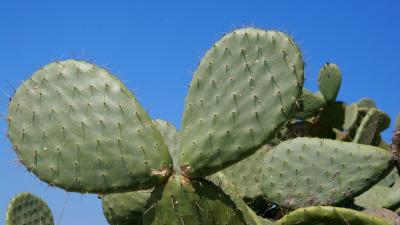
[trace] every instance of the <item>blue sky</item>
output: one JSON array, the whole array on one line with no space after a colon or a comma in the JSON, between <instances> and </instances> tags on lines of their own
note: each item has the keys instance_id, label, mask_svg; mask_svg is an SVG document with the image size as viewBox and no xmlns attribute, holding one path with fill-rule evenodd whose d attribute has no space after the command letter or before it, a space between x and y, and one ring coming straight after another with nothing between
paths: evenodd
<instances>
[{"instance_id":1,"label":"blue sky","mask_svg":"<svg viewBox=\"0 0 400 225\"><path fill-rule=\"evenodd\" d=\"M8 99L14 88L37 69L53 60L74 58L92 60L97 64L108 68L122 80L134 93L153 118L161 118L169 121L179 127L187 88L194 70L202 55L223 33L239 27L251 25L268 29L276 29L290 33L302 48L306 64L306 86L317 91L317 74L321 65L328 61L337 63L343 71L343 81L339 99L352 103L363 97L370 97L376 100L379 107L393 117L399 112L400 84L399 56L400 52L400 26L399 1L313 1L210 1L97 1L40 1L2 0L0 6L0 112L6 116ZM40 196L48 202L57 221L62 213L61 225L107 225L102 213L100 202L94 195L84 195L65 192L41 182L16 162L16 157L6 136L7 126L3 119L0 123L0 176L2 180L0 187L0 222L4 218L8 202L17 192L28 191ZM389 140L393 125L385 134L384 139Z\"/></svg>"}]
</instances>

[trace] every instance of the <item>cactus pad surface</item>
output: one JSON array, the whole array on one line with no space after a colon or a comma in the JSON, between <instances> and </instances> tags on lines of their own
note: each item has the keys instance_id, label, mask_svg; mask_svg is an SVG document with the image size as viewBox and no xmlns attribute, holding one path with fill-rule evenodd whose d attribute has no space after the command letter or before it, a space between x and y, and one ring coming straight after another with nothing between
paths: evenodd
<instances>
[{"instance_id":1,"label":"cactus pad surface","mask_svg":"<svg viewBox=\"0 0 400 225\"><path fill-rule=\"evenodd\" d=\"M179 135L177 130L174 125L166 121L159 119L152 121L160 132L162 137L163 137L173 161L174 166L176 167L179 165L178 162L180 156L179 153Z\"/></svg>"},{"instance_id":2,"label":"cactus pad surface","mask_svg":"<svg viewBox=\"0 0 400 225\"><path fill-rule=\"evenodd\" d=\"M8 119L9 125L8 135L11 140L20 160L25 166L42 180L51 185L55 185L69 191L98 193L120 191L126 189L130 190L151 187L167 178L171 171L172 163L168 150L160 134L145 111L126 87L107 71L87 62L70 60L51 63L40 69L19 87L10 103Z\"/></svg>"},{"instance_id":3,"label":"cactus pad surface","mask_svg":"<svg viewBox=\"0 0 400 225\"><path fill-rule=\"evenodd\" d=\"M390 125L390 117L385 113L377 109L373 108L371 108L363 118L359 127L358 127L354 141L355 142L363 144L372 144L374 140L374 138L380 134L383 130L387 129Z\"/></svg>"},{"instance_id":4,"label":"cactus pad surface","mask_svg":"<svg viewBox=\"0 0 400 225\"><path fill-rule=\"evenodd\" d=\"M6 225L54 225L53 217L51 211L48 206L46 202L41 199L30 193L21 193L14 197L9 204L7 211L6 218Z\"/></svg>"},{"instance_id":5,"label":"cactus pad surface","mask_svg":"<svg viewBox=\"0 0 400 225\"><path fill-rule=\"evenodd\" d=\"M142 225L143 217L144 211L145 213L147 203L151 194L151 190L145 190L143 191L129 192L125 193L121 193L109 194L102 196L102 205L104 214L106 218L110 225Z\"/></svg>"},{"instance_id":6,"label":"cactus pad surface","mask_svg":"<svg viewBox=\"0 0 400 225\"><path fill-rule=\"evenodd\" d=\"M190 180L181 175L172 175L165 185L157 186L151 195L146 212L144 215L144 225L154 224L181 224L187 225L210 224L219 224L242 225L246 224L242 214L236 207L234 202L216 186L210 182L203 179L194 179Z\"/></svg>"},{"instance_id":7,"label":"cactus pad surface","mask_svg":"<svg viewBox=\"0 0 400 225\"><path fill-rule=\"evenodd\" d=\"M354 210L343 208L324 206L319 206L315 207L311 207L298 209L288 214L284 217L276 222L277 225L341 225L391 225L389 223L379 217L371 216L365 213Z\"/></svg>"},{"instance_id":8,"label":"cactus pad surface","mask_svg":"<svg viewBox=\"0 0 400 225\"><path fill-rule=\"evenodd\" d=\"M204 177L224 168L240 160L253 152L270 139L279 128L290 116L294 111L296 102L302 90L304 75L304 63L299 49L292 39L283 33L275 31L268 31L251 28L245 28L236 30L227 34L220 40L206 53L194 75L186 101L182 127L182 143L180 147L182 156L180 162L183 173L190 177Z\"/></svg>"},{"instance_id":9,"label":"cactus pad surface","mask_svg":"<svg viewBox=\"0 0 400 225\"><path fill-rule=\"evenodd\" d=\"M322 94L324 98L328 103L332 103L335 102L337 96L340 88L342 79L342 75L340 70L338 66L336 64L328 63L327 62L320 70L318 77L318 83L320 91Z\"/></svg>"},{"instance_id":10,"label":"cactus pad surface","mask_svg":"<svg viewBox=\"0 0 400 225\"><path fill-rule=\"evenodd\" d=\"M289 208L298 208L313 205L328 205L337 204L345 200L358 195L372 186L389 173L393 167L390 154L386 151L377 147L317 138L296 138L281 143L270 151L260 151L222 171L228 180L238 187L239 193L243 193L245 198L254 198L259 196L267 198L281 206Z\"/></svg>"}]
</instances>

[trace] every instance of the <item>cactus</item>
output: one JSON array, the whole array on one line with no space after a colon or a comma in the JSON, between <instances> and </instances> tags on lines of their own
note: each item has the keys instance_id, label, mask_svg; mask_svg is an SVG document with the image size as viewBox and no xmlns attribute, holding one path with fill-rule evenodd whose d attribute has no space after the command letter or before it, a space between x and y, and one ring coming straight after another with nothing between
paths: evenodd
<instances>
[{"instance_id":1,"label":"cactus","mask_svg":"<svg viewBox=\"0 0 400 225\"><path fill-rule=\"evenodd\" d=\"M379 217L370 216L368 214L349 209L343 208L324 206L320 206L316 207L311 207L298 209L288 214L280 220L275 223L278 225L307 225L311 224L316 225L391 225L387 221Z\"/></svg>"},{"instance_id":2,"label":"cactus","mask_svg":"<svg viewBox=\"0 0 400 225\"><path fill-rule=\"evenodd\" d=\"M318 82L319 88L326 102L331 103L335 102L337 96L341 85L342 76L340 70L336 64L328 63L326 63L321 69L318 76Z\"/></svg>"},{"instance_id":3,"label":"cactus","mask_svg":"<svg viewBox=\"0 0 400 225\"><path fill-rule=\"evenodd\" d=\"M7 211L5 225L24 225L28 224L41 225L54 225L53 217L51 211L48 206L48 204L38 197L30 193L25 192L17 195L13 198L9 204Z\"/></svg>"},{"instance_id":4,"label":"cactus","mask_svg":"<svg viewBox=\"0 0 400 225\"><path fill-rule=\"evenodd\" d=\"M398 147L392 143L391 151L368 145L390 146L382 142L380 134L389 125L388 117L369 101L349 104L336 100L341 83L341 72L336 64L326 64L321 68L318 80L320 91L313 93L303 88L304 76L304 64L299 48L288 35L277 31L267 31L254 28L241 28L225 35L208 50L194 74L185 103L181 130L162 120L152 120L127 88L108 71L84 61L69 60L50 63L36 72L18 88L9 105L8 124L8 136L22 164L43 181L68 191L99 194L102 199L104 214L111 225L136 224L140 225L163 224L195 225L204 224L273 225L272 221L259 217L246 205L260 197L281 209L289 211L306 206L319 205L350 205L355 197L383 179L393 168L393 161L398 161ZM317 207L297 210L285 216L276 224L303 224L313 217L326 224L344 223L335 213L341 211L346 221L368 224L385 224L381 220L352 210L328 207Z\"/></svg>"}]
</instances>

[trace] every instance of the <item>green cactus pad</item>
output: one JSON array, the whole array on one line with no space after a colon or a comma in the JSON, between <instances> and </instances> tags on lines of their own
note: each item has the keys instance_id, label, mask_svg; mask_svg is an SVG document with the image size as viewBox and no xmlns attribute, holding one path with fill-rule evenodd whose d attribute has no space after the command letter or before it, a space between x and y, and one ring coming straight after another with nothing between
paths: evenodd
<instances>
[{"instance_id":1,"label":"green cactus pad","mask_svg":"<svg viewBox=\"0 0 400 225\"><path fill-rule=\"evenodd\" d=\"M244 198L264 197L286 208L297 208L312 205L332 205L340 203L365 191L389 173L393 166L390 162L391 157L388 152L379 148L370 146L324 139L312 138L296 138L280 144L268 152L260 151L222 171L229 180L237 186Z\"/></svg>"},{"instance_id":2,"label":"green cactus pad","mask_svg":"<svg viewBox=\"0 0 400 225\"><path fill-rule=\"evenodd\" d=\"M296 208L311 205L331 205L339 203L363 192L369 188L387 175L393 168L390 154L386 151L375 147L331 140L312 138L297 138L280 144L269 152L263 161L266 166L266 170L262 174L263 183L262 187L273 201L285 207Z\"/></svg>"},{"instance_id":3,"label":"green cactus pad","mask_svg":"<svg viewBox=\"0 0 400 225\"><path fill-rule=\"evenodd\" d=\"M385 204L386 198L387 193L391 192L392 190L390 187L381 185L374 185L373 187L359 196L355 198L355 199L354 203L358 206L360 206L364 208L380 208Z\"/></svg>"},{"instance_id":4,"label":"green cactus pad","mask_svg":"<svg viewBox=\"0 0 400 225\"><path fill-rule=\"evenodd\" d=\"M11 140L20 160L25 166L42 180L51 185L55 185L69 191L99 193L149 188L163 181L170 173L172 162L166 146L160 134L146 113L126 87L107 71L87 62L71 60L50 63L39 70L18 88L9 106L9 113L8 117L9 127L8 135Z\"/></svg>"},{"instance_id":5,"label":"green cactus pad","mask_svg":"<svg viewBox=\"0 0 400 225\"><path fill-rule=\"evenodd\" d=\"M398 173L396 168L394 168L385 178L378 183L380 185L391 187L392 186L399 180L400 180L400 178L399 173Z\"/></svg>"},{"instance_id":6,"label":"green cactus pad","mask_svg":"<svg viewBox=\"0 0 400 225\"><path fill-rule=\"evenodd\" d=\"M240 186L235 185L227 179L226 178L224 174L221 171L208 177L206 178L209 180L224 191L224 193L228 194L231 199L235 204L236 206L243 214L244 219L246 223L246 225L271 225L275 224L273 222L258 216L257 215L251 208L249 208L243 200L241 195L238 189Z\"/></svg>"},{"instance_id":7,"label":"green cactus pad","mask_svg":"<svg viewBox=\"0 0 400 225\"><path fill-rule=\"evenodd\" d=\"M370 108L367 113L362 120L360 125L357 130L356 135L354 139L354 142L362 144L365 144L369 145L373 143L375 138L384 130L388 128L390 125L390 117L385 113L377 109L374 108Z\"/></svg>"},{"instance_id":8,"label":"green cactus pad","mask_svg":"<svg viewBox=\"0 0 400 225\"><path fill-rule=\"evenodd\" d=\"M320 91L322 94L324 98L328 103L332 103L335 102L337 96L340 88L342 79L342 75L339 68L336 64L328 63L327 63L320 69L318 77L318 83Z\"/></svg>"},{"instance_id":9,"label":"green cactus pad","mask_svg":"<svg viewBox=\"0 0 400 225\"><path fill-rule=\"evenodd\" d=\"M186 101L182 127L182 143L180 147L182 155L180 162L183 173L190 177L204 177L224 168L240 160L253 152L270 139L295 111L295 106L302 89L304 74L304 65L300 51L292 39L283 33L275 31L266 31L253 28L243 28L227 34L208 51L200 63L191 83Z\"/></svg>"},{"instance_id":10,"label":"green cactus pad","mask_svg":"<svg viewBox=\"0 0 400 225\"><path fill-rule=\"evenodd\" d=\"M154 224L176 224L183 225L214 224L245 225L246 223L241 212L236 207L234 202L220 189L210 182L203 179L194 179L190 180L181 175L172 175L165 185L157 186L151 195L144 217L144 225Z\"/></svg>"},{"instance_id":11,"label":"green cactus pad","mask_svg":"<svg viewBox=\"0 0 400 225\"><path fill-rule=\"evenodd\" d=\"M9 204L6 215L6 225L54 225L53 217L51 211L46 202L41 199L30 193L21 193L14 197Z\"/></svg>"},{"instance_id":12,"label":"green cactus pad","mask_svg":"<svg viewBox=\"0 0 400 225\"><path fill-rule=\"evenodd\" d=\"M388 192L385 198L385 201L382 206L383 208L387 208L393 210L394 210L400 207L400 180L398 180L392 187L390 192Z\"/></svg>"},{"instance_id":13,"label":"green cactus pad","mask_svg":"<svg viewBox=\"0 0 400 225\"><path fill-rule=\"evenodd\" d=\"M143 217L144 211L145 213L147 203L150 197L151 191L146 190L140 191L123 193L109 194L102 196L102 201L103 211L106 218L110 225L142 225Z\"/></svg>"},{"instance_id":14,"label":"green cactus pad","mask_svg":"<svg viewBox=\"0 0 400 225\"><path fill-rule=\"evenodd\" d=\"M347 131L353 128L356 124L358 117L359 112L358 109L358 105L355 103L345 107L345 115L344 122L342 128Z\"/></svg>"},{"instance_id":15,"label":"green cactus pad","mask_svg":"<svg viewBox=\"0 0 400 225\"><path fill-rule=\"evenodd\" d=\"M298 117L307 118L314 116L318 111L326 105L326 103L323 97L320 92L314 93L316 94L313 93L309 90L305 88L303 90L303 94L301 100L302 108L301 112L297 115Z\"/></svg>"},{"instance_id":16,"label":"green cactus pad","mask_svg":"<svg viewBox=\"0 0 400 225\"><path fill-rule=\"evenodd\" d=\"M315 207L300 208L288 214L276 222L276 225L391 225L389 223L379 217L371 216L365 213L350 209L334 207L326 206L319 206Z\"/></svg>"},{"instance_id":17,"label":"green cactus pad","mask_svg":"<svg viewBox=\"0 0 400 225\"><path fill-rule=\"evenodd\" d=\"M165 142L168 147L169 152L172 158L174 166L178 166L179 154L179 137L178 132L174 125L166 121L159 119L157 119L152 122L154 123L164 139Z\"/></svg>"},{"instance_id":18,"label":"green cactus pad","mask_svg":"<svg viewBox=\"0 0 400 225\"><path fill-rule=\"evenodd\" d=\"M374 100L370 98L363 98L359 100L358 105L359 108L364 110L366 109L377 108L376 104Z\"/></svg>"},{"instance_id":19,"label":"green cactus pad","mask_svg":"<svg viewBox=\"0 0 400 225\"><path fill-rule=\"evenodd\" d=\"M367 209L363 211L363 212L372 216L379 217L387 221L389 224L394 225L400 225L400 216L398 215L394 212L390 210L382 208L376 208L374 209Z\"/></svg>"},{"instance_id":20,"label":"green cactus pad","mask_svg":"<svg viewBox=\"0 0 400 225\"><path fill-rule=\"evenodd\" d=\"M264 145L263 147L250 156L227 168L221 171L227 180L235 186L240 197L246 199L253 199L260 196L265 196L268 191L263 189L262 185L264 177L263 176L267 166L265 163L264 159L267 158L268 152L270 148Z\"/></svg>"}]
</instances>

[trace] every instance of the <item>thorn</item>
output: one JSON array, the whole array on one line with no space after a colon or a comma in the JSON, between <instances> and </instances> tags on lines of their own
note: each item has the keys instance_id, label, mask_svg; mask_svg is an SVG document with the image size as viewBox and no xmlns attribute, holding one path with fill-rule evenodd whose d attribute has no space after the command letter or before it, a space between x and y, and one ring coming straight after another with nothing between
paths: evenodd
<instances>
[{"instance_id":1,"label":"thorn","mask_svg":"<svg viewBox=\"0 0 400 225\"><path fill-rule=\"evenodd\" d=\"M121 104L119 104L119 107L121 112L124 117L125 117L125 115Z\"/></svg>"},{"instance_id":2,"label":"thorn","mask_svg":"<svg viewBox=\"0 0 400 225\"><path fill-rule=\"evenodd\" d=\"M241 49L241 54L240 52L241 58L244 58L246 62L246 59L247 61L245 50L243 49Z\"/></svg>"},{"instance_id":3,"label":"thorn","mask_svg":"<svg viewBox=\"0 0 400 225\"><path fill-rule=\"evenodd\" d=\"M252 72L250 67L246 62L245 71L246 71L250 74L252 74Z\"/></svg>"},{"instance_id":4,"label":"thorn","mask_svg":"<svg viewBox=\"0 0 400 225\"><path fill-rule=\"evenodd\" d=\"M37 112L33 111L32 120L33 127L35 123L35 117L36 117L35 113Z\"/></svg>"},{"instance_id":5,"label":"thorn","mask_svg":"<svg viewBox=\"0 0 400 225\"><path fill-rule=\"evenodd\" d=\"M230 49L226 47L223 54L224 58L226 55L230 55L232 58L233 56L230 50L228 50Z\"/></svg>"},{"instance_id":6,"label":"thorn","mask_svg":"<svg viewBox=\"0 0 400 225\"><path fill-rule=\"evenodd\" d=\"M213 63L211 62L209 62L207 69L208 73L211 74L212 72L212 67Z\"/></svg>"},{"instance_id":7,"label":"thorn","mask_svg":"<svg viewBox=\"0 0 400 225\"><path fill-rule=\"evenodd\" d=\"M74 98L76 92L78 92L78 90L74 85L73 89L73 93L72 98Z\"/></svg>"}]
</instances>

